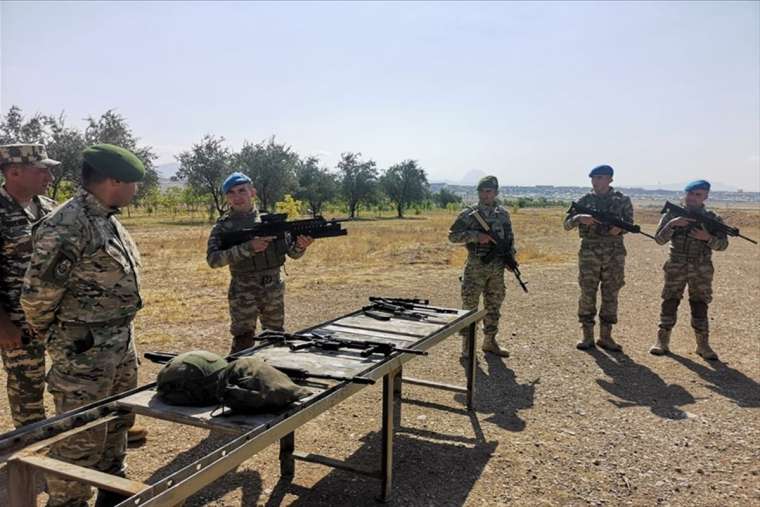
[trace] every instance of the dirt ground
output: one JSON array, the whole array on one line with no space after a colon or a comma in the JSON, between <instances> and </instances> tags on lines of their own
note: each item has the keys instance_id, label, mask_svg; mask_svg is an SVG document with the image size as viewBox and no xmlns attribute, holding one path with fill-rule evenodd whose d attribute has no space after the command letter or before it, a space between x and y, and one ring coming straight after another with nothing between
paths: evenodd
<instances>
[{"instance_id":1,"label":"dirt ground","mask_svg":"<svg viewBox=\"0 0 760 507\"><path fill-rule=\"evenodd\" d=\"M531 292L524 295L510 278L499 338L513 354L506 360L478 354L476 411L466 412L460 395L405 384L401 427L395 436L394 504L416 506L471 505L760 505L760 247L734 238L728 250L715 254L715 297L711 309L712 342L722 361L709 363L696 356L686 303L682 306L669 357L648 355L656 333L666 248L640 236L627 236L627 283L620 295L620 325L614 329L624 353L577 352L577 233L565 233L559 224L560 211L546 212L539 228L525 209L513 217L525 256L522 271ZM383 252L387 231L380 234L373 224L349 224L349 239L326 240L301 260L287 263L287 328L296 330L356 309L372 294L425 297L442 306L459 306L458 277L464 255L441 236L450 217L393 223L437 232L437 238ZM224 353L229 346L225 271L205 269L202 254L208 227L177 224L169 235L161 224L129 226L144 253L146 305L136 322L139 349L181 351L198 347ZM191 498L185 505L313 505L317 506L372 505L380 484L375 480L299 461L292 483L279 482L278 448L273 446ZM296 449L341 459L366 468L379 467L381 388L372 385L296 432ZM226 440L202 430L141 418L151 431L147 443L129 452L129 477L150 483L192 462ZM457 338L436 347L428 357L413 359L405 369L407 375L453 383L464 382ZM380 245L344 262L339 251L350 238L377 239ZM159 367L143 361L139 382L153 382ZM4 395L0 400L0 432L12 429ZM758 238L758 215L746 217L747 235ZM5 504L8 484L4 473L0 475L0 505ZM645 218L645 229L653 232L655 215Z\"/></svg>"}]
</instances>

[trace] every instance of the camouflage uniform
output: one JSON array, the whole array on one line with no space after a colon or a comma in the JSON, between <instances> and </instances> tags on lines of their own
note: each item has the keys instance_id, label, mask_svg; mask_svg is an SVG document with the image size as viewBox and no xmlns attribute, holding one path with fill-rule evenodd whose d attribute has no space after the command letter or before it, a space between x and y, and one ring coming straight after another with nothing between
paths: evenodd
<instances>
[{"instance_id":1,"label":"camouflage uniform","mask_svg":"<svg viewBox=\"0 0 760 507\"><path fill-rule=\"evenodd\" d=\"M706 358L717 358L708 345L709 332L708 307L712 299L712 282L714 270L711 258L713 250L722 251L728 247L728 239L725 233L718 232L708 241L702 241L688 236L692 227L674 228L667 226L668 222L676 217L666 212L661 218L655 236L657 243L662 245L670 241L670 256L663 266L664 281L658 338L658 343L649 351L658 356L668 352L670 334L677 320L677 310L685 288L688 284L689 300L691 311L691 325L694 330L698 346L697 353ZM715 219L722 221L717 214L702 207L702 212Z\"/></svg>"},{"instance_id":2,"label":"camouflage uniform","mask_svg":"<svg viewBox=\"0 0 760 507\"><path fill-rule=\"evenodd\" d=\"M45 366L45 350L43 341L30 330L26 323L20 303L20 298L24 275L30 260L32 251L32 240L31 236L32 224L49 213L55 205L54 201L44 196L35 196L33 200L37 210L37 217L23 207L8 193L4 187L0 187L0 305L10 319L22 332L22 346L11 350L0 350L5 371L7 375L7 389L12 419L16 428L34 422L45 419L45 413L43 401Z\"/></svg>"},{"instance_id":3,"label":"camouflage uniform","mask_svg":"<svg viewBox=\"0 0 760 507\"><path fill-rule=\"evenodd\" d=\"M597 290L601 287L601 303L599 311L600 329L600 339L599 344L615 350L620 348L611 338L612 327L618 321L618 294L625 283L624 274L626 251L622 234L618 235L610 235L608 225L585 225L578 222L575 215L568 215L564 222L565 231L578 227L581 244L579 252L579 283L581 291L578 308L578 317L583 329L584 339L580 344L592 345L596 313ZM609 191L601 196L592 191L582 197L577 203L583 206L613 214L626 222L633 223L633 208L630 198L610 187Z\"/></svg>"},{"instance_id":4,"label":"camouflage uniform","mask_svg":"<svg viewBox=\"0 0 760 507\"><path fill-rule=\"evenodd\" d=\"M231 277L228 293L229 309L231 321L230 331L233 336L232 353L252 346L256 329L256 321L260 318L263 329L284 330L284 298L285 284L281 277L280 268L285 262L286 255L294 259L302 256L304 252L297 248L292 238L274 239L263 253L254 253L250 241L225 250L221 250L221 233L250 227L261 221L258 210L254 208L249 212L242 213L231 211L227 213L217 221L210 234L207 246L207 262L210 267L215 268L229 266Z\"/></svg>"},{"instance_id":5,"label":"camouflage uniform","mask_svg":"<svg viewBox=\"0 0 760 507\"><path fill-rule=\"evenodd\" d=\"M78 194L46 217L34 230L34 251L24 282L21 303L29 323L37 332L46 334L46 342L52 365L47 377L48 389L54 397L57 414L65 412L136 387L137 383L137 361L134 345L132 319L143 303L139 293L139 253L129 234L114 216L118 210L104 206L96 197L85 190L80 190ZM134 421L134 415L129 413L110 423L77 434L54 446L50 456L108 473L123 476L126 469L126 432ZM90 487L78 482L50 477L48 481L49 506L82 505L92 494Z\"/></svg>"},{"instance_id":6,"label":"camouflage uniform","mask_svg":"<svg viewBox=\"0 0 760 507\"><path fill-rule=\"evenodd\" d=\"M477 210L488 224L493 235L512 244L512 255L516 254L514 237L510 216L507 210L498 205L489 206L481 203L464 209L459 215L450 229L448 239L453 243L464 243L469 252L461 279L461 293L463 309L474 310L478 308L481 295L487 313L483 320L484 350L491 351L491 344L495 345L495 338L498 332L498 325L500 317L500 310L506 294L504 275L505 267L503 260L495 259L486 264L480 259L492 250L492 244L480 245L478 239L480 233L485 232L478 222L471 214ZM502 355L507 355L505 350Z\"/></svg>"}]
</instances>

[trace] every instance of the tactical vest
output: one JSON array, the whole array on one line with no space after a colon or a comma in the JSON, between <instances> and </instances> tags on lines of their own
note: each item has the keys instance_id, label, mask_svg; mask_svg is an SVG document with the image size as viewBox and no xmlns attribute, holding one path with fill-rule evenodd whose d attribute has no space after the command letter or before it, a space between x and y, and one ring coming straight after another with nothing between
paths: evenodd
<instances>
[{"instance_id":1,"label":"tactical vest","mask_svg":"<svg viewBox=\"0 0 760 507\"><path fill-rule=\"evenodd\" d=\"M230 269L231 273L238 273L254 271L262 271L276 269L285 264L288 247L288 241L284 238L279 238L272 241L269 246L265 251L259 253L253 254L251 258L244 261L231 264ZM237 230L251 227L262 222L258 212L255 208L252 212L244 214L229 214L223 219L225 229L230 230Z\"/></svg>"},{"instance_id":2,"label":"tactical vest","mask_svg":"<svg viewBox=\"0 0 760 507\"><path fill-rule=\"evenodd\" d=\"M698 240L689 236L690 231L695 227L690 226L689 227L675 228L671 240L670 253L671 257L678 259L686 259L692 261L706 261L711 259L712 254L712 250L705 241ZM712 212L705 210L704 213L714 219L717 216ZM676 217L668 215L666 221Z\"/></svg>"},{"instance_id":3,"label":"tactical vest","mask_svg":"<svg viewBox=\"0 0 760 507\"><path fill-rule=\"evenodd\" d=\"M577 202L582 205L594 209L598 211L612 214L621 219L624 219L623 212L625 197L621 192L612 190L608 194L601 196L591 192L585 195ZM597 224L591 225L579 224L578 227L580 237L585 240L606 240L623 241L623 235L612 236L608 234L609 230L609 226L604 224Z\"/></svg>"},{"instance_id":4,"label":"tactical vest","mask_svg":"<svg viewBox=\"0 0 760 507\"><path fill-rule=\"evenodd\" d=\"M470 229L481 231L483 230L477 219L472 216L473 211L479 211L481 215L489 226L491 230L491 234L500 239L506 239L511 242L513 239L513 234L511 228L511 222L505 209L496 205L491 213L485 213L481 207L476 205L469 208L468 220L470 221ZM467 243L466 248L470 254L479 257L483 257L489 254L493 248L493 244Z\"/></svg>"}]
</instances>

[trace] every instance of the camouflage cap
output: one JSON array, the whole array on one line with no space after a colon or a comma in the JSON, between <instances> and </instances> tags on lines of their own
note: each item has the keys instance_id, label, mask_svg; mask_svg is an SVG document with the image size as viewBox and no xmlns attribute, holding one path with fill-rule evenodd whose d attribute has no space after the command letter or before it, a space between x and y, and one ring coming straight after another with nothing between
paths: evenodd
<instances>
[{"instance_id":1,"label":"camouflage cap","mask_svg":"<svg viewBox=\"0 0 760 507\"><path fill-rule=\"evenodd\" d=\"M488 175L480 179L477 186L477 190L479 191L483 189L488 188L496 190L499 188L498 179L492 175Z\"/></svg>"},{"instance_id":2,"label":"camouflage cap","mask_svg":"<svg viewBox=\"0 0 760 507\"><path fill-rule=\"evenodd\" d=\"M43 144L20 143L18 144L0 145L0 166L8 164L31 164L37 166L51 167L59 165L60 162L49 158Z\"/></svg>"},{"instance_id":3,"label":"camouflage cap","mask_svg":"<svg viewBox=\"0 0 760 507\"><path fill-rule=\"evenodd\" d=\"M97 172L109 177L125 182L135 182L144 180L145 170L143 163L130 151L115 145L109 144L97 144L86 148L82 153L84 161Z\"/></svg>"}]
</instances>

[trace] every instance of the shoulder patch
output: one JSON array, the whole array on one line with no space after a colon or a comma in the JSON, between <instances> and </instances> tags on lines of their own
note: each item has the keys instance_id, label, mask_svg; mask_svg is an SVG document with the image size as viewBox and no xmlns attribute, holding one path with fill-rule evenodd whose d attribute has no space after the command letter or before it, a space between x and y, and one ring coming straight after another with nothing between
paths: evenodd
<instances>
[{"instance_id":1,"label":"shoulder patch","mask_svg":"<svg viewBox=\"0 0 760 507\"><path fill-rule=\"evenodd\" d=\"M73 255L62 248L58 253L54 259L40 276L41 280L54 283L58 285L64 284L68 279L74 265L75 259Z\"/></svg>"}]
</instances>

